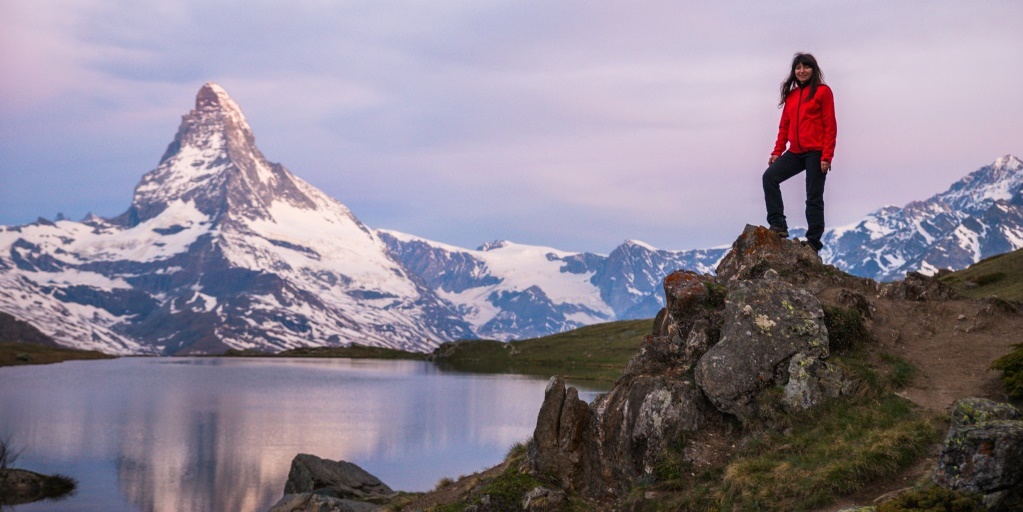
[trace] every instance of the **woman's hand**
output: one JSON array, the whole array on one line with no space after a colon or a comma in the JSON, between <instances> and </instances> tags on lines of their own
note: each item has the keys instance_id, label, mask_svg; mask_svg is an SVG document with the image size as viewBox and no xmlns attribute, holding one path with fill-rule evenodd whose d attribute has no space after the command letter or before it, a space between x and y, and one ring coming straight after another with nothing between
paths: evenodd
<instances>
[{"instance_id":1,"label":"woman's hand","mask_svg":"<svg viewBox=\"0 0 1023 512\"><path fill-rule=\"evenodd\" d=\"M821 170L822 174L827 174L831 169L831 163L827 161L821 161Z\"/></svg>"},{"instance_id":2,"label":"woman's hand","mask_svg":"<svg viewBox=\"0 0 1023 512\"><path fill-rule=\"evenodd\" d=\"M778 155L773 155L773 154L769 157L769 161L768 164L770 165L774 163L779 157Z\"/></svg>"}]
</instances>

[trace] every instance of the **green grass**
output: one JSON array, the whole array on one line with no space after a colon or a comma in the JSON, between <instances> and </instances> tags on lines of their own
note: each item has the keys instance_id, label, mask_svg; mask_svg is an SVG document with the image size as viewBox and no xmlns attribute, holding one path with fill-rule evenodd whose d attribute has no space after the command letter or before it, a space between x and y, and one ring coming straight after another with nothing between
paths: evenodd
<instances>
[{"instance_id":1,"label":"green grass","mask_svg":"<svg viewBox=\"0 0 1023 512\"><path fill-rule=\"evenodd\" d=\"M744 509L755 508L766 510L808 510L829 504L839 496L855 491L867 483L890 476L917 459L941 436L936 422L923 417L907 400L891 395L881 398L866 397L847 403L835 401L791 417L792 426L784 430L768 432L750 442L745 450L727 466L723 480L723 500Z\"/></svg>"},{"instance_id":2,"label":"green grass","mask_svg":"<svg viewBox=\"0 0 1023 512\"><path fill-rule=\"evenodd\" d=\"M36 364L48 364L71 360L112 359L116 357L95 351L87 351L29 343L13 342L0 342L0 366L10 366Z\"/></svg>"},{"instance_id":3,"label":"green grass","mask_svg":"<svg viewBox=\"0 0 1023 512\"><path fill-rule=\"evenodd\" d=\"M455 342L443 357L436 359L441 369L482 373L513 373L544 376L561 375L571 380L611 382L615 380L638 350L643 337L652 331L652 319L611 322L587 326L562 333L520 341L502 342L490 340L472 340Z\"/></svg>"},{"instance_id":4,"label":"green grass","mask_svg":"<svg viewBox=\"0 0 1023 512\"><path fill-rule=\"evenodd\" d=\"M906 512L910 511L923 512L982 512L986 510L979 495L971 493L962 493L950 490L929 483L925 485L902 494L878 505L878 512Z\"/></svg>"},{"instance_id":5,"label":"green grass","mask_svg":"<svg viewBox=\"0 0 1023 512\"><path fill-rule=\"evenodd\" d=\"M601 383L613 382L637 352L644 336L652 331L653 318L611 322L586 326L566 332L530 339L506 342L491 340L463 340L445 343L436 355L354 344L348 347L304 347L271 354L247 350L229 350L217 357L306 357L433 360L441 370L477 373L509 373L542 376L560 375L574 381Z\"/></svg>"},{"instance_id":6,"label":"green grass","mask_svg":"<svg viewBox=\"0 0 1023 512\"><path fill-rule=\"evenodd\" d=\"M1006 300L1023 301L1023 249L987 258L965 269L944 276L940 279L950 285L964 296L972 298L997 297Z\"/></svg>"},{"instance_id":7,"label":"green grass","mask_svg":"<svg viewBox=\"0 0 1023 512\"><path fill-rule=\"evenodd\" d=\"M748 426L741 439L734 442L742 448L727 462L695 471L683 456L685 439L671 447L662 465L656 468L657 482L637 489L633 494L635 510L812 510L826 505L870 483L890 476L918 460L941 436L941 419L925 412L893 393L911 382L917 370L904 360L857 344L856 348L828 360L838 365L859 384L854 396L831 400L809 411L772 415L769 422ZM648 490L661 497L650 500L641 498Z\"/></svg>"}]
</instances>

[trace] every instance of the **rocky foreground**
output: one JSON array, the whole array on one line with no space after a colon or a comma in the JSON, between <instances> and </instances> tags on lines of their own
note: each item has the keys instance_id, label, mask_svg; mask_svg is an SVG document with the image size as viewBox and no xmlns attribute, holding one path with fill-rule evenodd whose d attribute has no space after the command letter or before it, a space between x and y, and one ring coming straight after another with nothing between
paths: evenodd
<instances>
[{"instance_id":1,"label":"rocky foreground","mask_svg":"<svg viewBox=\"0 0 1023 512\"><path fill-rule=\"evenodd\" d=\"M869 414L872 400L880 408L911 408L904 399L877 391L881 381L894 382L899 359L880 355L880 351L930 351L963 354L961 368L937 376L928 371L943 366L916 355L928 383L940 379L967 381L969 392L978 390L976 370L1008 350L1011 341L1001 333L1023 333L1020 305L1003 301L965 301L940 281L914 273L902 281L884 284L854 277L824 264L813 250L794 241L779 239L763 227L747 226L717 269L716 277L678 270L663 280L667 305L612 390L587 404L559 377L551 378L532 438L521 453L498 468L422 497L376 501L369 509L434 510L649 510L686 508L675 496L690 493L700 484L698 472L726 482L715 496L697 496L694 503L726 509L813 509L834 501L833 495L794 498L760 490L749 480L793 478L799 468L774 460L767 475L743 477L729 459L772 436L782 439L800 427L800 419L824 418L810 413L842 400L862 403ZM941 489L963 494L990 510L1012 510L1023 503L1023 416L1010 405L977 400L957 402L936 469L927 472ZM914 420L914 429L878 433L895 439L875 455L879 463L824 469L835 473L833 480L863 482L833 488L836 495L890 476L920 458L937 437L927 420ZM891 366L876 378L835 356L866 345L867 360ZM273 510L363 510L299 501L292 494ZM961 397L922 392L920 403L931 409L944 409ZM873 441L860 449L871 451L884 442ZM925 409L911 414L922 417L932 413ZM984 348L967 345L982 340ZM901 392L912 399L913 389ZM917 447L900 451L900 445Z\"/></svg>"}]
</instances>

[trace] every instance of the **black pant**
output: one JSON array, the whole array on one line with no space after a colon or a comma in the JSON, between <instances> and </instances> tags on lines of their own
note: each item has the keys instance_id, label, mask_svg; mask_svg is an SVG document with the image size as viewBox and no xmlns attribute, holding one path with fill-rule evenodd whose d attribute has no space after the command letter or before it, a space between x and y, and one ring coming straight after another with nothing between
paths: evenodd
<instances>
[{"instance_id":1,"label":"black pant","mask_svg":"<svg viewBox=\"0 0 1023 512\"><path fill-rule=\"evenodd\" d=\"M820 172L821 151L810 151L803 153L793 153L787 151L772 163L763 174L763 185L767 210L768 225L788 229L784 212L784 205L780 188L781 183L801 172L806 171L806 206L805 213L808 226L806 238L815 249L819 250L822 245L820 241L825 226L823 193L827 174Z\"/></svg>"}]
</instances>

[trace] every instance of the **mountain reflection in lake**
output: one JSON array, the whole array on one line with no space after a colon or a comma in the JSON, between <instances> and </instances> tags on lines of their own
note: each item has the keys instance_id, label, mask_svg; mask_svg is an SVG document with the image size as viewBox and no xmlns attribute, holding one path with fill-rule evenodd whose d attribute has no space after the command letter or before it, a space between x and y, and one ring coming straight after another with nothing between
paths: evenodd
<instances>
[{"instance_id":1,"label":"mountain reflection in lake","mask_svg":"<svg viewBox=\"0 0 1023 512\"><path fill-rule=\"evenodd\" d=\"M298 452L355 462L397 490L428 491L442 478L472 473L498 463L513 443L526 440L532 433L547 380L510 375L476 375L443 373L425 362L332 359L134 358L105 361L68 362L55 365L0 368L0 435L24 450L16 466L44 473L64 473L80 482L76 495L64 501L14 506L16 512L43 510L172 511L266 510L281 497L292 459ZM584 393L583 400L591 400L594 393Z\"/></svg>"}]
</instances>

